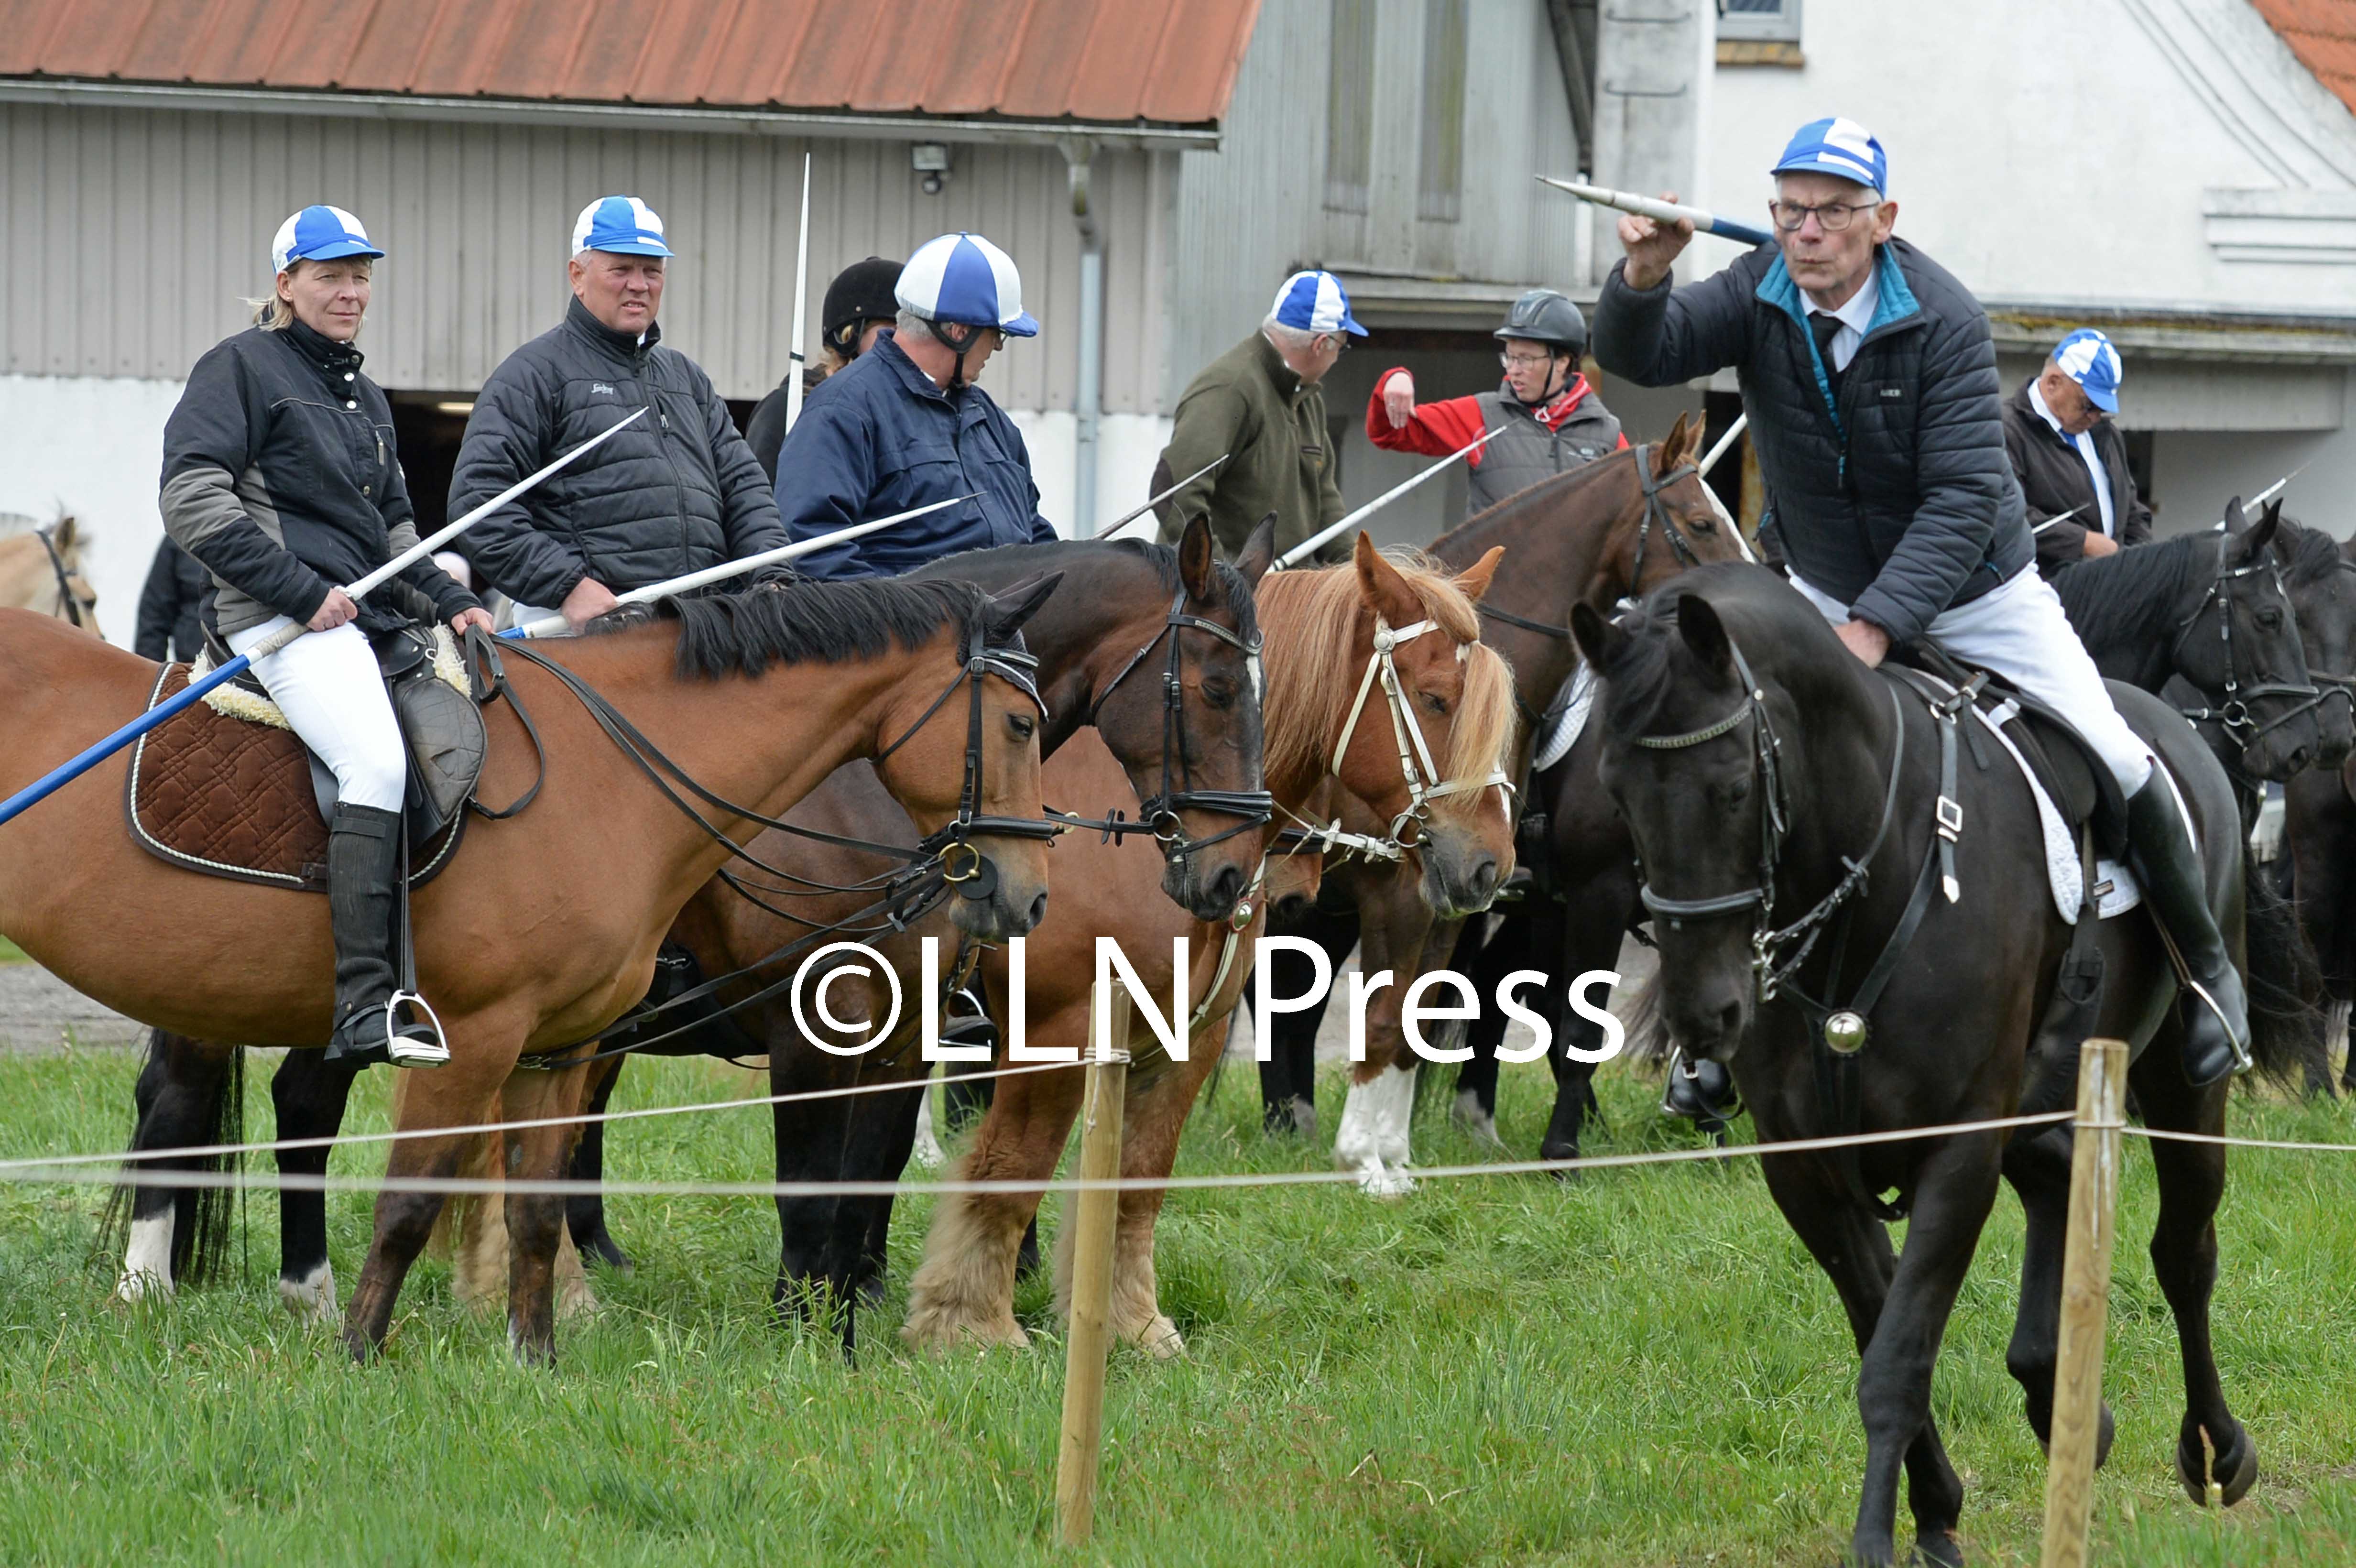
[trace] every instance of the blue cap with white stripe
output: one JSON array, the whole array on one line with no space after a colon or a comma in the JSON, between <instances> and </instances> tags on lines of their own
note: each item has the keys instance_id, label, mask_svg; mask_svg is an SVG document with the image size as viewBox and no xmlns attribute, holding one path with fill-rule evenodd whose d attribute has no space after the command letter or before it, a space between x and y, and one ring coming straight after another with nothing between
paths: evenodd
<instances>
[{"instance_id":1,"label":"blue cap with white stripe","mask_svg":"<svg viewBox=\"0 0 2356 1568\"><path fill-rule=\"evenodd\" d=\"M1866 187L1879 195L1887 192L1887 159L1881 144L1860 124L1845 117L1832 116L1810 122L1795 132L1771 174L1815 173L1834 176Z\"/></svg>"},{"instance_id":2,"label":"blue cap with white stripe","mask_svg":"<svg viewBox=\"0 0 2356 1568\"><path fill-rule=\"evenodd\" d=\"M2080 328L2066 336L2053 351L2052 358L2064 374L2079 385L2092 405L2106 413L2116 413L2118 407L2117 390L2123 379L2123 363L2115 347L2103 332L2090 328Z\"/></svg>"},{"instance_id":3,"label":"blue cap with white stripe","mask_svg":"<svg viewBox=\"0 0 2356 1568\"><path fill-rule=\"evenodd\" d=\"M377 258L386 253L370 242L359 220L348 211L333 206L315 205L301 209L284 221L273 240L272 256L273 272L284 272L292 263L301 261L324 261L355 256Z\"/></svg>"},{"instance_id":4,"label":"blue cap with white stripe","mask_svg":"<svg viewBox=\"0 0 2356 1568\"><path fill-rule=\"evenodd\" d=\"M573 233L573 256L588 250L622 254L669 257L673 253L665 242L663 220L637 197L617 195L594 200L578 214Z\"/></svg>"},{"instance_id":5,"label":"blue cap with white stripe","mask_svg":"<svg viewBox=\"0 0 2356 1568\"><path fill-rule=\"evenodd\" d=\"M1010 256L989 240L968 231L939 236L921 246L908 260L894 286L895 300L904 308L925 320L958 325L996 327L1011 336L1027 337L1038 335L1038 322L1023 309L1019 272Z\"/></svg>"},{"instance_id":6,"label":"blue cap with white stripe","mask_svg":"<svg viewBox=\"0 0 2356 1568\"><path fill-rule=\"evenodd\" d=\"M1366 330L1351 316L1349 299L1338 278L1323 271L1302 271L1287 279L1277 293L1270 314L1279 324L1318 335L1344 332L1356 336L1367 336Z\"/></svg>"}]
</instances>

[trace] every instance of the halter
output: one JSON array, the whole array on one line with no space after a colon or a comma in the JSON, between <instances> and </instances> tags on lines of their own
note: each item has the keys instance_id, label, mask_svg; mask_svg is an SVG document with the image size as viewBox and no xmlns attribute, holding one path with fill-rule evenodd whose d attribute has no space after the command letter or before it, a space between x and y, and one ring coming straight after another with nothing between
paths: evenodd
<instances>
[{"instance_id":1,"label":"halter","mask_svg":"<svg viewBox=\"0 0 2356 1568\"><path fill-rule=\"evenodd\" d=\"M2233 581L2264 571L2269 573L2276 592L2287 602L2278 572L2267 553L2237 569L2226 564L2233 535L2220 534L2216 576L2201 602L2179 626L2170 648L2170 661L2180 665L2179 651L2196 625L2213 605L2217 609L2224 665L2223 701L2221 705L2179 709L2189 720L2218 722L2245 752L2274 729L2319 709L2329 696L2313 684L2300 686L2281 682L2261 682L2244 686L2239 680L2233 634ZM2269 720L2260 723L2250 713L2249 703L2271 698L2300 699Z\"/></svg>"},{"instance_id":2,"label":"halter","mask_svg":"<svg viewBox=\"0 0 2356 1568\"><path fill-rule=\"evenodd\" d=\"M1109 834L1141 830L1152 833L1171 863L1269 822L1274 813L1273 796L1267 791L1198 790L1191 788L1191 770L1186 757L1181 633L1190 628L1206 633L1246 654L1256 701L1263 691L1260 637L1248 640L1211 620L1183 612L1187 591L1182 586L1173 597L1162 628L1127 659L1089 705L1086 723L1097 728L1100 710L1116 689L1166 638L1169 646L1162 679L1163 704L1162 783L1158 793L1141 803L1141 818L1133 825L1110 816L1104 823L1089 823ZM1179 813L1191 809L1227 814L1240 818L1234 827L1203 838L1186 836Z\"/></svg>"},{"instance_id":3,"label":"halter","mask_svg":"<svg viewBox=\"0 0 2356 1568\"><path fill-rule=\"evenodd\" d=\"M58 590L59 613L74 628L80 629L84 626L83 613L85 609L94 607L94 598L85 604L73 591L70 573L54 541L54 528L41 528L33 531L42 544L52 570Z\"/></svg>"},{"instance_id":4,"label":"halter","mask_svg":"<svg viewBox=\"0 0 2356 1568\"><path fill-rule=\"evenodd\" d=\"M1431 617L1394 631L1377 613L1371 653L1354 703L1334 748L1329 773L1338 777L1357 724L1378 677L1388 704L1402 773L1409 796L1409 806L1392 820L1389 844L1408 848L1420 840L1433 802L1450 795L1511 784L1502 767L1494 766L1486 777L1442 780L1406 696L1393 659L1396 647L1439 627ZM1410 822L1419 829L1413 840L1404 836ZM1460 645L1459 660L1464 656L1465 645Z\"/></svg>"}]
</instances>

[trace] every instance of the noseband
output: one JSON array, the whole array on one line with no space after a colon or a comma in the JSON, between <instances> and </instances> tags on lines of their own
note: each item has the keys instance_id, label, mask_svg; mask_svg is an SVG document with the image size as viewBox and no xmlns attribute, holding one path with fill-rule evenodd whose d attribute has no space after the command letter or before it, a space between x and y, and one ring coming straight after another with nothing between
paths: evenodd
<instances>
[{"instance_id":1,"label":"noseband","mask_svg":"<svg viewBox=\"0 0 2356 1568\"><path fill-rule=\"evenodd\" d=\"M1116 834L1126 828L1151 831L1170 863L1178 863L1190 855L1267 823L1274 814L1273 796L1267 791L1196 790L1191 787L1191 768L1186 754L1181 634L1189 629L1205 632L1246 654L1256 702L1262 697L1261 640L1257 635L1249 640L1209 619L1185 613L1186 590L1182 586L1173 597L1163 626L1126 661L1091 703L1086 722L1098 728L1100 710L1121 683L1165 640L1168 645L1163 677L1162 783L1158 794L1141 803L1141 821L1126 825L1115 819L1090 825ZM1204 837L1188 837L1179 814L1189 809L1226 814L1239 818L1234 827Z\"/></svg>"},{"instance_id":2,"label":"noseband","mask_svg":"<svg viewBox=\"0 0 2356 1568\"><path fill-rule=\"evenodd\" d=\"M1378 679L1387 701L1402 773L1409 795L1409 806L1392 820L1388 844L1397 848L1411 848L1420 840L1434 802L1450 795L1501 785L1513 788L1502 767L1494 765L1487 777L1442 780L1406 696L1393 656L1396 646L1439 629L1437 620L1428 618L1395 631L1376 613L1373 646L1354 703L1333 750L1329 773L1338 777L1356 726ZM1410 824L1417 830L1415 838L1406 837ZM1460 645L1460 658L1470 645Z\"/></svg>"},{"instance_id":3,"label":"noseband","mask_svg":"<svg viewBox=\"0 0 2356 1568\"><path fill-rule=\"evenodd\" d=\"M2341 689L2327 694L2312 684L2299 686L2283 682L2255 682L2245 686L2240 682L2233 634L2233 581L2264 571L2270 574L2276 592L2289 606L2278 572L2266 552L2238 569L2226 565L2233 535L2220 535L2217 571L2208 593L2180 626L2170 648L2170 663L2179 663L2182 645L2212 605L2217 611L2225 672L2222 704L2179 709L2189 720L2216 722L2245 751L2278 727L2319 709L2329 696L2347 696L2356 703L2356 696ZM2253 718L2250 703L2276 698L2295 699L2273 719L2261 722Z\"/></svg>"}]
</instances>

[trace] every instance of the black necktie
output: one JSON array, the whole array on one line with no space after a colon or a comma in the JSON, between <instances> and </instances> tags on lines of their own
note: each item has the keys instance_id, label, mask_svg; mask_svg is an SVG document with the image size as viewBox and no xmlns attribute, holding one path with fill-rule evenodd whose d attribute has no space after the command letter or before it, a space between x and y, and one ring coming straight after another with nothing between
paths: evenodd
<instances>
[{"instance_id":1,"label":"black necktie","mask_svg":"<svg viewBox=\"0 0 2356 1568\"><path fill-rule=\"evenodd\" d=\"M1820 313L1811 313L1808 320L1825 371L1833 390L1837 396L1843 378L1843 371L1836 367L1833 345L1844 324L1835 315Z\"/></svg>"}]
</instances>

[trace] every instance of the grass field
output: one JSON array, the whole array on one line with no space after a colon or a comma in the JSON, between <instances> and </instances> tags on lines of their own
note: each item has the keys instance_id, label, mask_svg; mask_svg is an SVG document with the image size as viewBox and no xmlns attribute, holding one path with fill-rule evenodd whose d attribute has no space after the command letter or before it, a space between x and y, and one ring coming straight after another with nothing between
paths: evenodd
<instances>
[{"instance_id":1,"label":"grass field","mask_svg":"<svg viewBox=\"0 0 2356 1568\"><path fill-rule=\"evenodd\" d=\"M1049 1545L1062 1361L1044 1281L1022 1291L1033 1351L914 1360L894 1337L927 1205L905 1202L893 1246L894 1292L852 1371L826 1339L775 1327L766 1307L776 1242L773 1211L747 1200L618 1199L614 1227L641 1264L634 1277L600 1276L604 1312L563 1329L553 1374L512 1365L500 1327L454 1308L442 1264L414 1273L386 1357L362 1370L276 1306L273 1206L252 1202L247 1280L127 1310L108 1305L112 1264L90 1261L98 1193L0 1187L0 1562L971 1563L1740 1564L1830 1562L1846 1538L1863 1449L1853 1406L1854 1359L1833 1296L1743 1163L1598 1174L1572 1186L1536 1178L1434 1183L1389 1204L1340 1188L1174 1194L1162 1227L1162 1298L1192 1345L1173 1366L1116 1351L1098 1541L1079 1555ZM2189 1504L2168 1466L2181 1406L2174 1330L2142 1256L2154 1203L2148 1157L2131 1142L2107 1378L2120 1438L2097 1495L2098 1561L2117 1564L2356 1563L2356 1363L2347 1304L2356 1268L2356 1156L2238 1156L2222 1218L2218 1360L2267 1471L2250 1501L2221 1520ZM2034 1563L2042 1467L2005 1367L2021 1227L2009 1195L2001 1200L1948 1337L1935 1403L1969 1493L1964 1535L1976 1563ZM113 1051L0 1063L0 1156L122 1146L134 1058ZM768 1115L758 1110L618 1128L608 1147L615 1177L767 1178ZM1251 1075L1233 1071L1189 1130L1182 1171L1300 1168L1322 1155L1259 1138ZM1607 1072L1601 1152L1683 1142L1652 1117L1647 1083ZM2236 1130L2356 1142L2356 1115L2244 1101ZM641 1104L707 1096L718 1080L701 1063L638 1064L621 1098ZM1534 1147L1545 1110L1541 1068L1509 1069L1503 1125L1516 1152ZM336 1264L348 1291L367 1243L367 1199L332 1199ZM1481 1157L1435 1114L1417 1129L1419 1159ZM384 1073L356 1094L356 1128L383 1125ZM253 1074L252 1129L267 1136L266 1083ZM338 1154L337 1170L380 1170L380 1152Z\"/></svg>"}]
</instances>

